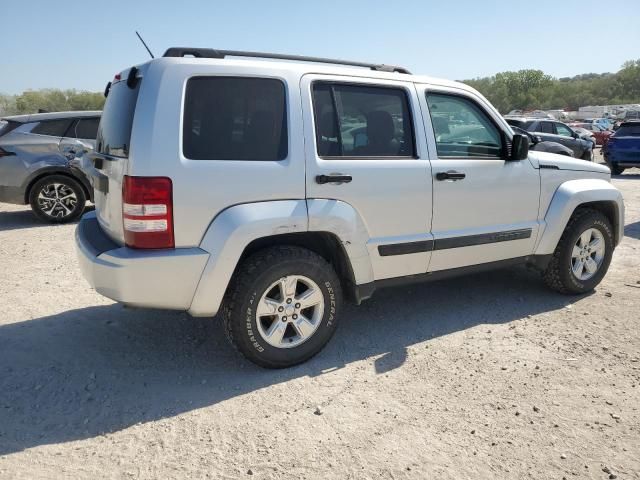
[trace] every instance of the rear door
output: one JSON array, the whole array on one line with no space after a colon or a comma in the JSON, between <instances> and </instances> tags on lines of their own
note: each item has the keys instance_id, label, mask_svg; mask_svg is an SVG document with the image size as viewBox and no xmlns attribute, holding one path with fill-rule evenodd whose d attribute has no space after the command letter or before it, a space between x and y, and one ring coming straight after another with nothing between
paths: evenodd
<instances>
[{"instance_id":1,"label":"rear door","mask_svg":"<svg viewBox=\"0 0 640 480\"><path fill-rule=\"evenodd\" d=\"M429 229L431 218L431 193L430 168L418 102L413 84L409 82L309 74L302 77L301 84L304 121L307 174L306 178L307 198L312 199L327 199L346 202L359 214L367 230L369 241L367 246L372 263L374 279L382 279L426 272L431 252L431 236Z\"/></svg>"}]
</instances>

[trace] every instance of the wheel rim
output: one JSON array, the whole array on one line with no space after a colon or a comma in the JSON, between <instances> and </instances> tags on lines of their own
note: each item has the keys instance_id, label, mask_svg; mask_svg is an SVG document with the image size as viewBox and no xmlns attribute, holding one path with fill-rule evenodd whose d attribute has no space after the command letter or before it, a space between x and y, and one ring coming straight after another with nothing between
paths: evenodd
<instances>
[{"instance_id":1,"label":"wheel rim","mask_svg":"<svg viewBox=\"0 0 640 480\"><path fill-rule=\"evenodd\" d=\"M313 336L322 321L324 310L324 297L318 285L312 280L307 277L299 275L289 275L278 280L269 286L263 294L257 306L256 315L257 328L262 338L270 345L277 348L290 348L295 347L303 343Z\"/></svg>"},{"instance_id":2,"label":"wheel rim","mask_svg":"<svg viewBox=\"0 0 640 480\"><path fill-rule=\"evenodd\" d=\"M77 206L78 200L76 194L70 186L60 183L51 183L43 186L38 195L37 200L39 208L44 214L52 218L63 218L67 217L73 213Z\"/></svg>"},{"instance_id":3,"label":"wheel rim","mask_svg":"<svg viewBox=\"0 0 640 480\"><path fill-rule=\"evenodd\" d=\"M579 280L584 281L593 277L598 271L603 262L605 255L605 247L604 236L597 228L589 228L580 235L574 245L572 252L571 265L574 276Z\"/></svg>"}]
</instances>

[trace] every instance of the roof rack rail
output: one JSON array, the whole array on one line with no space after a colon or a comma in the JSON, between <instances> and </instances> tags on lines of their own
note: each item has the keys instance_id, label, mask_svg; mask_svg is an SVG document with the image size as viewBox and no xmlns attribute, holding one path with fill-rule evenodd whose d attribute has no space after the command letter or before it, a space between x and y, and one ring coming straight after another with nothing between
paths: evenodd
<instances>
[{"instance_id":1,"label":"roof rack rail","mask_svg":"<svg viewBox=\"0 0 640 480\"><path fill-rule=\"evenodd\" d=\"M307 62L322 63L362 67L377 71L411 74L410 71L402 67L390 65L367 63L325 58L259 52L224 50L219 50L207 48L172 47L166 50L163 57L177 57L192 56L198 58L211 58L222 59L228 56L239 57L248 57L300 61Z\"/></svg>"}]
</instances>

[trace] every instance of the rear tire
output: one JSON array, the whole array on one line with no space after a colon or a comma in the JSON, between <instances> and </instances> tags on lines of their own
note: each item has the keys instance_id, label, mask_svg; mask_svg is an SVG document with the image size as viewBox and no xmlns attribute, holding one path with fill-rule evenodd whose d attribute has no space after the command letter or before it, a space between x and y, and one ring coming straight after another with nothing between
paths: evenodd
<instances>
[{"instance_id":1,"label":"rear tire","mask_svg":"<svg viewBox=\"0 0 640 480\"><path fill-rule=\"evenodd\" d=\"M331 266L324 258L309 250L294 246L277 246L260 251L250 256L240 264L228 288L223 302L222 317L227 336L234 347L251 362L266 368L285 368L304 362L319 352L331 338L337 328L337 315L341 306L342 294L339 279Z\"/></svg>"},{"instance_id":2,"label":"rear tire","mask_svg":"<svg viewBox=\"0 0 640 480\"><path fill-rule=\"evenodd\" d=\"M544 280L548 287L563 294L580 294L593 290L600 282L606 273L610 264L614 248L613 230L608 218L599 211L584 208L576 211L568 223L555 250L551 260L543 274Z\"/></svg>"},{"instance_id":3,"label":"rear tire","mask_svg":"<svg viewBox=\"0 0 640 480\"><path fill-rule=\"evenodd\" d=\"M65 223L77 220L83 213L86 203L87 198L83 187L78 181L71 177L64 175L57 175L56 174L46 176L38 180L31 188L29 192L29 202L36 217L43 221L50 223Z\"/></svg>"}]
</instances>

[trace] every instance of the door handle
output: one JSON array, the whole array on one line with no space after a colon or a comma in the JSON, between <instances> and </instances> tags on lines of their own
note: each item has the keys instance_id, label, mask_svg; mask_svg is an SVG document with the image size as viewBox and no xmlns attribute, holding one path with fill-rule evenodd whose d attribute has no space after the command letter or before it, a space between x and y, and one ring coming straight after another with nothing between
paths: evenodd
<instances>
[{"instance_id":1,"label":"door handle","mask_svg":"<svg viewBox=\"0 0 640 480\"><path fill-rule=\"evenodd\" d=\"M447 180L451 180L455 181L464 179L466 176L466 174L452 170L448 170L450 171L442 172L438 172L436 175L436 179L440 181Z\"/></svg>"},{"instance_id":2,"label":"door handle","mask_svg":"<svg viewBox=\"0 0 640 480\"><path fill-rule=\"evenodd\" d=\"M316 175L316 181L318 184L337 183L349 183L352 181L352 177L350 175L334 174L329 175Z\"/></svg>"}]
</instances>

